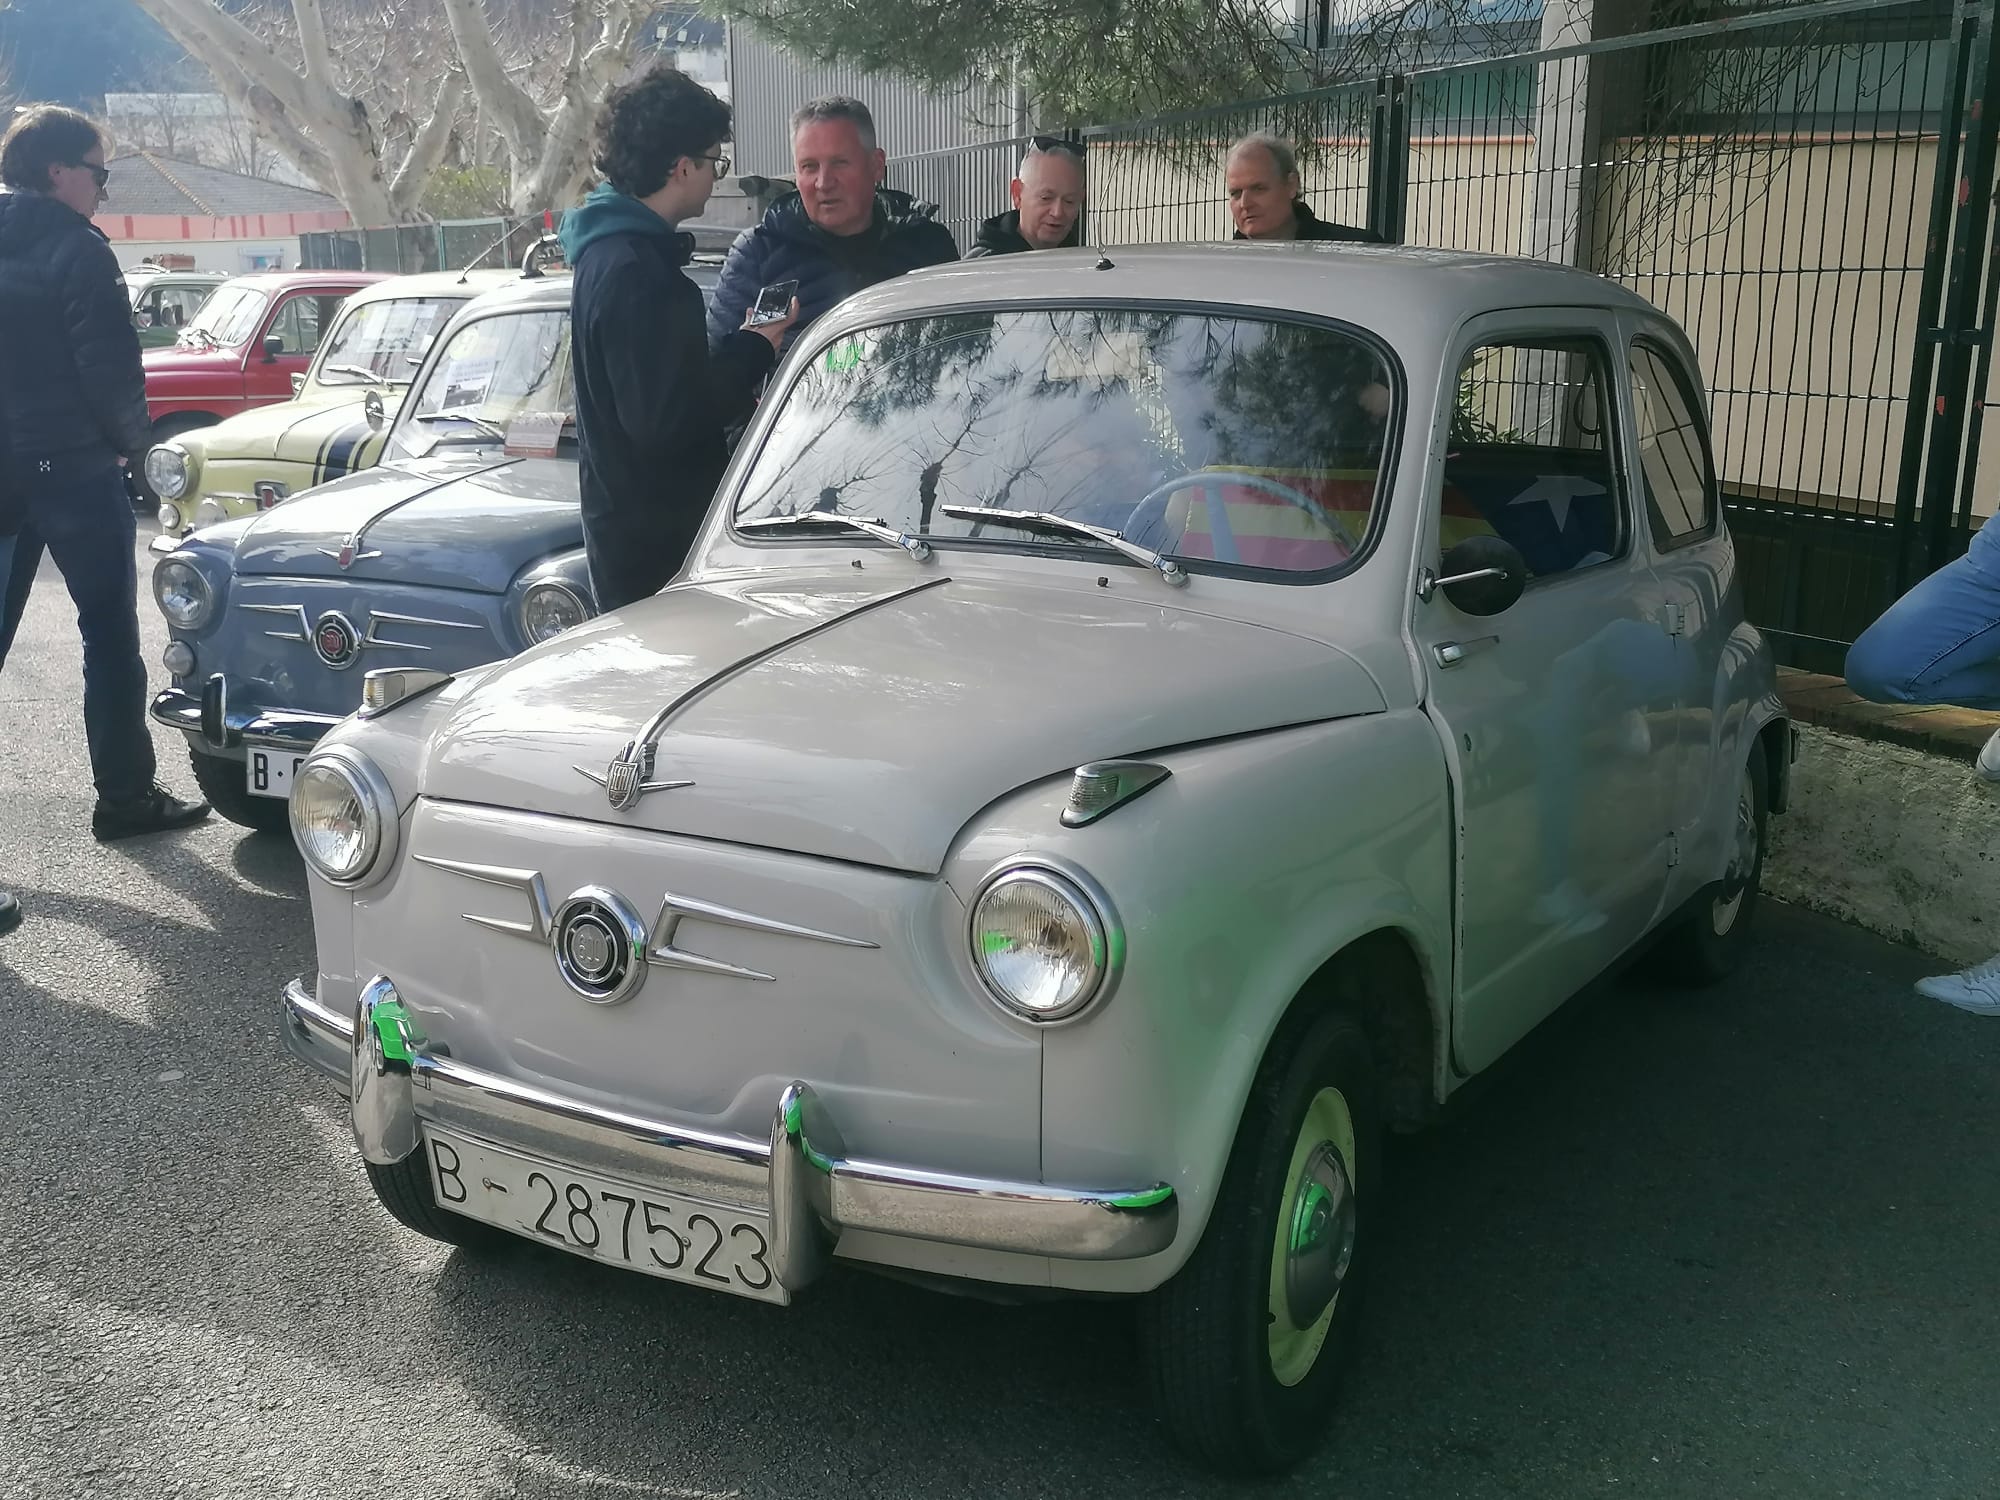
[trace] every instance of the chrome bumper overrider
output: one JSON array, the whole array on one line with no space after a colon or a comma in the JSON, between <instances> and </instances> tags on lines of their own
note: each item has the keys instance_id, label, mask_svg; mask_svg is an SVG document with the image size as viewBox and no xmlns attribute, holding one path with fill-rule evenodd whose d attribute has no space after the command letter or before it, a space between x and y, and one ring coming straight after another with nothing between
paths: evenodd
<instances>
[{"instance_id":1,"label":"chrome bumper overrider","mask_svg":"<svg viewBox=\"0 0 2000 1500\"><path fill-rule=\"evenodd\" d=\"M154 721L197 738L213 753L237 750L248 741L301 753L309 752L326 732L342 721L338 716L268 709L232 710L223 694L213 690L199 696L178 688L168 688L155 695L150 707ZM205 708L205 698L213 700Z\"/></svg>"},{"instance_id":2,"label":"chrome bumper overrider","mask_svg":"<svg viewBox=\"0 0 2000 1500\"><path fill-rule=\"evenodd\" d=\"M699 1131L610 1110L460 1063L416 1034L390 981L378 978L364 988L353 1018L329 1009L299 980L285 988L286 1040L293 1053L348 1088L355 1133L365 1157L382 1165L402 1159L420 1146L419 1121L431 1122L678 1193L768 1213L778 1279L796 1291L822 1270L840 1230L853 1229L980 1249L1090 1261L1135 1259L1168 1249L1178 1229L1178 1200L1167 1184L1096 1190L972 1178L849 1157L826 1107L808 1084L794 1081L775 1102L768 1140Z\"/></svg>"}]
</instances>

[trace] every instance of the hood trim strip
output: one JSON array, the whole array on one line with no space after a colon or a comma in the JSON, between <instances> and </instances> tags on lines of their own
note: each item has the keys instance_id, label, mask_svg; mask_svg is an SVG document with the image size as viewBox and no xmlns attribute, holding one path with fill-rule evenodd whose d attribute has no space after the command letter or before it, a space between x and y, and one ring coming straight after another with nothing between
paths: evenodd
<instances>
[{"instance_id":1,"label":"hood trim strip","mask_svg":"<svg viewBox=\"0 0 2000 1500\"><path fill-rule=\"evenodd\" d=\"M675 716L718 687L795 646L865 614L952 582L950 576L940 576L871 600L815 624L732 663L690 687L656 712L613 761L614 768L622 761L630 761L640 768L628 807L647 791L672 789L693 784L689 782L651 782L653 750L660 735ZM608 785L608 778L575 765L574 770L600 785ZM614 806L622 805L614 797Z\"/></svg>"}]
</instances>

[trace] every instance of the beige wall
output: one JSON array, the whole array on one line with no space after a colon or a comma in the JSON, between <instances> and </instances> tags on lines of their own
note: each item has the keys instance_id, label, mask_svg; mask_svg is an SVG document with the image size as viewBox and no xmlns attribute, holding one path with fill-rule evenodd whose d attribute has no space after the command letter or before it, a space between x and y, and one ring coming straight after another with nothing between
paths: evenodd
<instances>
[{"instance_id":1,"label":"beige wall","mask_svg":"<svg viewBox=\"0 0 2000 1500\"><path fill-rule=\"evenodd\" d=\"M1740 491L1856 509L1893 507L1935 157L1932 140L1832 141L1619 143L1594 188L1593 263L1676 316L1696 345L1710 389L1724 479ZM1519 253L1533 176L1533 142L1524 137L1418 139L1410 150L1407 238L1426 246ZM1099 244L1221 239L1230 228L1221 182L1222 145L1176 148L1177 160L1149 142L1092 145L1091 240ZM1323 153L1307 174L1307 194L1322 215L1363 222L1367 174L1365 146L1354 141ZM1992 514L2000 497L2000 423L1995 423L1974 504L1979 516Z\"/></svg>"}]
</instances>

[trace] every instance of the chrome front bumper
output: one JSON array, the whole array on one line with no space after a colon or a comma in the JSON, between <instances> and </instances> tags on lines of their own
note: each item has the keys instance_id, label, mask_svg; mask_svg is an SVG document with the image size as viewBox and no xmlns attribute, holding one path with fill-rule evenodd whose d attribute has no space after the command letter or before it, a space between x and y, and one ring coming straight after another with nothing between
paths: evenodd
<instances>
[{"instance_id":1,"label":"chrome front bumper","mask_svg":"<svg viewBox=\"0 0 2000 1500\"><path fill-rule=\"evenodd\" d=\"M336 716L262 708L239 710L228 705L225 680L217 673L198 696L178 687L160 691L150 705L152 719L164 726L182 731L213 754L240 754L242 746L250 742L299 753L309 753L323 735L342 720Z\"/></svg>"},{"instance_id":2,"label":"chrome front bumper","mask_svg":"<svg viewBox=\"0 0 2000 1500\"><path fill-rule=\"evenodd\" d=\"M431 1122L571 1164L592 1167L671 1193L727 1202L768 1215L778 1280L795 1291L820 1274L842 1230L855 1230L971 1248L1083 1261L1133 1260L1168 1249L1178 1230L1178 1199L1167 1184L1091 1190L973 1178L849 1157L824 1103L806 1082L794 1082L777 1099L768 1140L704 1132L606 1109L456 1062L413 1033L391 983L378 977L364 989L354 1018L329 1010L298 980L285 989L286 1041L292 1052L348 1089L356 1136L366 1158L386 1165L420 1148L419 1122Z\"/></svg>"}]
</instances>

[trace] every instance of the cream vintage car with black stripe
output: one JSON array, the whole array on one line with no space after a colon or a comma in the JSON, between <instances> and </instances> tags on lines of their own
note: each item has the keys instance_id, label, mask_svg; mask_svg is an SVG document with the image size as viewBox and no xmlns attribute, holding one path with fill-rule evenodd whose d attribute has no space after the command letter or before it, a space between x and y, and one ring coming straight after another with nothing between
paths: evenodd
<instances>
[{"instance_id":1,"label":"cream vintage car with black stripe","mask_svg":"<svg viewBox=\"0 0 2000 1500\"><path fill-rule=\"evenodd\" d=\"M372 466L380 457L396 412L431 341L461 306L482 291L519 279L519 270L499 269L397 276L358 290L347 302L304 376L294 376L298 389L291 400L245 412L222 422L185 432L151 448L145 460L146 477L162 502L157 516L164 536L185 536L196 528L257 513L306 488Z\"/></svg>"}]
</instances>

